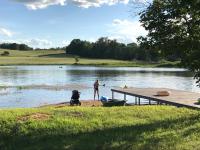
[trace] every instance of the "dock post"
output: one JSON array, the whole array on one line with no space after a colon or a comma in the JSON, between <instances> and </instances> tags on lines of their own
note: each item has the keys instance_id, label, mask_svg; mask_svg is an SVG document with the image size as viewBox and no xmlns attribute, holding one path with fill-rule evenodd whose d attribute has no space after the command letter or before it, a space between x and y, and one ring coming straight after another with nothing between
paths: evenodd
<instances>
[{"instance_id":1,"label":"dock post","mask_svg":"<svg viewBox=\"0 0 200 150\"><path fill-rule=\"evenodd\" d=\"M151 105L151 100L149 98L149 105Z\"/></svg>"},{"instance_id":2,"label":"dock post","mask_svg":"<svg viewBox=\"0 0 200 150\"><path fill-rule=\"evenodd\" d=\"M137 105L137 97L135 95L135 105Z\"/></svg>"},{"instance_id":3,"label":"dock post","mask_svg":"<svg viewBox=\"0 0 200 150\"><path fill-rule=\"evenodd\" d=\"M112 99L114 99L114 91L112 91Z\"/></svg>"},{"instance_id":4,"label":"dock post","mask_svg":"<svg viewBox=\"0 0 200 150\"><path fill-rule=\"evenodd\" d=\"M124 100L126 100L126 94L124 94Z\"/></svg>"},{"instance_id":5,"label":"dock post","mask_svg":"<svg viewBox=\"0 0 200 150\"><path fill-rule=\"evenodd\" d=\"M139 106L140 104L140 97L138 98L139 102Z\"/></svg>"}]
</instances>

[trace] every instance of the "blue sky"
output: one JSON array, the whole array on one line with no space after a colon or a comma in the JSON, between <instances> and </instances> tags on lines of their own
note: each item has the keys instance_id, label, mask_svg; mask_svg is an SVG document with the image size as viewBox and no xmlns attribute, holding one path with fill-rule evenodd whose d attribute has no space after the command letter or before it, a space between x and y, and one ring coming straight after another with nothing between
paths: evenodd
<instances>
[{"instance_id":1,"label":"blue sky","mask_svg":"<svg viewBox=\"0 0 200 150\"><path fill-rule=\"evenodd\" d=\"M100 37L104 36L108 37L112 39L117 39L118 41L127 43L132 42L136 42L136 37L140 35L145 35L146 33L144 29L140 25L138 21L138 17L133 17L131 12L133 8L129 0L0 0L0 42L11 42L24 43L35 48L37 47L44 48L54 47L61 46L66 46L71 40L75 38L79 38L83 40L95 41Z\"/></svg>"}]
</instances>

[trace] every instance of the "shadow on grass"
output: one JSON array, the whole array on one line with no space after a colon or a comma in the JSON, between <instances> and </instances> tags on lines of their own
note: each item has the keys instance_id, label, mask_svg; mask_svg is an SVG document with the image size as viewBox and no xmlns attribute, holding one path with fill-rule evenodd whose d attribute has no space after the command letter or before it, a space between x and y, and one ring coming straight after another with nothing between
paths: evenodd
<instances>
[{"instance_id":1,"label":"shadow on grass","mask_svg":"<svg viewBox=\"0 0 200 150\"><path fill-rule=\"evenodd\" d=\"M47 57L58 58L62 58L71 57L65 54L67 53L60 53L58 54L51 54L39 55L39 57Z\"/></svg>"},{"instance_id":2,"label":"shadow on grass","mask_svg":"<svg viewBox=\"0 0 200 150\"><path fill-rule=\"evenodd\" d=\"M190 136L196 129L186 129L190 126L195 124L199 122L200 115L195 115L186 118L182 118L171 120L153 121L155 122L144 124L138 124L130 126L125 126L112 128L108 128L103 130L97 130L92 132L71 134L66 131L62 128L62 129L57 128L53 130L39 129L36 131L32 131L27 135L20 135L14 130L15 134L11 135L0 135L0 149L4 150L8 149L33 150L37 149L38 150L62 150L66 149L83 150L92 150L117 149L121 150L134 149L154 150L162 148L163 149L173 149L178 143L184 139L185 135ZM177 132L177 129L185 129L184 132Z\"/></svg>"}]
</instances>

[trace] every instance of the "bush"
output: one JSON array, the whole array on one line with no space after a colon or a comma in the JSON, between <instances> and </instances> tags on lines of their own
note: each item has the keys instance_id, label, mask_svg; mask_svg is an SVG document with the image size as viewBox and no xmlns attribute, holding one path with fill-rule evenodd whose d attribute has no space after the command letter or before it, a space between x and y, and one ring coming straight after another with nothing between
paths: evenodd
<instances>
[{"instance_id":1,"label":"bush","mask_svg":"<svg viewBox=\"0 0 200 150\"><path fill-rule=\"evenodd\" d=\"M3 56L7 56L11 54L7 51L5 51L0 55Z\"/></svg>"},{"instance_id":2,"label":"bush","mask_svg":"<svg viewBox=\"0 0 200 150\"><path fill-rule=\"evenodd\" d=\"M79 64L78 63L80 60L81 59L77 56L74 57L75 63L75 64Z\"/></svg>"},{"instance_id":3,"label":"bush","mask_svg":"<svg viewBox=\"0 0 200 150\"><path fill-rule=\"evenodd\" d=\"M199 97L197 104L200 105L200 99Z\"/></svg>"}]
</instances>

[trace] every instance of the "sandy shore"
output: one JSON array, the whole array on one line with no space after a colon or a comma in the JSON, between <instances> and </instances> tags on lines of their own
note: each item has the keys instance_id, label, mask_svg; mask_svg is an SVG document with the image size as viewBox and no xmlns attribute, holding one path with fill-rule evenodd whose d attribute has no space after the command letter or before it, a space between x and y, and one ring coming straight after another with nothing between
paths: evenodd
<instances>
[{"instance_id":1,"label":"sandy shore","mask_svg":"<svg viewBox=\"0 0 200 150\"><path fill-rule=\"evenodd\" d=\"M102 105L101 101L95 100L96 101L92 100L81 100L81 107L98 107L102 106ZM51 107L49 106L57 108L61 107L70 106L70 103L68 102L64 102L62 103L52 104L40 106L41 107Z\"/></svg>"}]
</instances>

